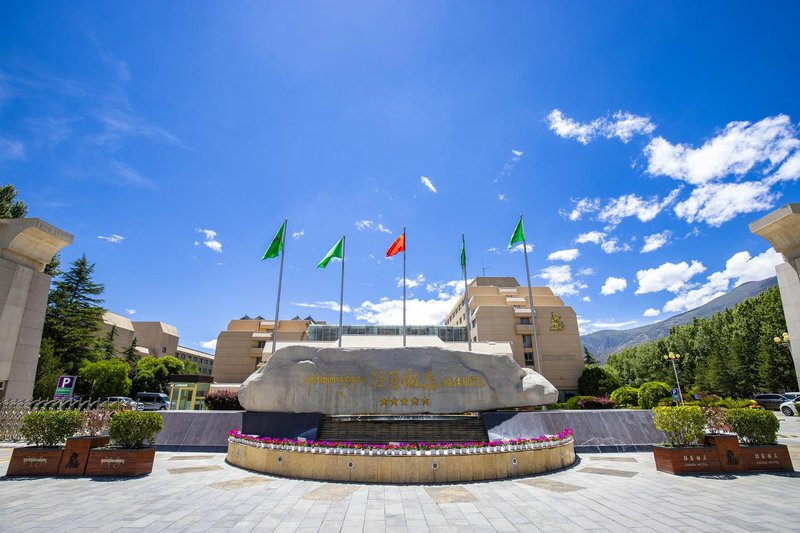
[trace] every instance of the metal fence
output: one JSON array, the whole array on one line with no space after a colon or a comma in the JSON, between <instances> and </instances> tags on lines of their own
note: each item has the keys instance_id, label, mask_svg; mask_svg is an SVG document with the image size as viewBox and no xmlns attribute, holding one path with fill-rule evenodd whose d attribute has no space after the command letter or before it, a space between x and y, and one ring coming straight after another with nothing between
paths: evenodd
<instances>
[{"instance_id":1,"label":"metal fence","mask_svg":"<svg viewBox=\"0 0 800 533\"><path fill-rule=\"evenodd\" d=\"M54 400L12 399L2 399L0 403L0 442L20 442L25 441L20 432L23 418L29 412L53 410L78 410L82 411L100 408L107 408L112 407L124 409L137 409L138 405L134 402L119 402L111 403L107 401L95 400L96 401Z\"/></svg>"}]
</instances>

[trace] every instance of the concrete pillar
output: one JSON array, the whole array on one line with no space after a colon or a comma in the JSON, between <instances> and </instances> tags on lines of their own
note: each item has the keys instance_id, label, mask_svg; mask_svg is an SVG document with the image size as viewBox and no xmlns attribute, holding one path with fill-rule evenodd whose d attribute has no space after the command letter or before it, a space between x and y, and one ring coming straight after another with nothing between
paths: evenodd
<instances>
[{"instance_id":1,"label":"concrete pillar","mask_svg":"<svg viewBox=\"0 0 800 533\"><path fill-rule=\"evenodd\" d=\"M787 327L790 338L790 347L795 368L798 379L798 390L800 390L800 203L788 204L757 220L749 225L751 232L768 240L775 250L783 255L785 262L776 266L776 271ZM776 336L783 332L775 332Z\"/></svg>"},{"instance_id":2,"label":"concrete pillar","mask_svg":"<svg viewBox=\"0 0 800 533\"><path fill-rule=\"evenodd\" d=\"M31 398L33 390L51 277L43 273L44 267L60 249L73 242L73 236L36 218L20 219L0 219L0 398Z\"/></svg>"}]
</instances>

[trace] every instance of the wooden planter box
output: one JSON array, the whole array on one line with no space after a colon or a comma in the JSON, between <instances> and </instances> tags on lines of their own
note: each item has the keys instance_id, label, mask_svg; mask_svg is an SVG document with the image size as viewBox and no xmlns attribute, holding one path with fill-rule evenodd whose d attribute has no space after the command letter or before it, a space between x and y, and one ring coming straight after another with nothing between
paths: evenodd
<instances>
[{"instance_id":1,"label":"wooden planter box","mask_svg":"<svg viewBox=\"0 0 800 533\"><path fill-rule=\"evenodd\" d=\"M6 476L52 476L57 475L64 450L60 448L22 447L13 449L11 458Z\"/></svg>"},{"instance_id":2,"label":"wooden planter box","mask_svg":"<svg viewBox=\"0 0 800 533\"><path fill-rule=\"evenodd\" d=\"M106 448L96 448L90 450L84 476L93 476L131 477L149 474L152 470L155 453L155 447L138 449Z\"/></svg>"},{"instance_id":3,"label":"wooden planter box","mask_svg":"<svg viewBox=\"0 0 800 533\"><path fill-rule=\"evenodd\" d=\"M96 437L72 437L67 439L64 451L58 471L58 475L67 476L83 476L85 472L90 450L93 448L107 446L110 440L108 436L100 436Z\"/></svg>"},{"instance_id":4,"label":"wooden planter box","mask_svg":"<svg viewBox=\"0 0 800 533\"><path fill-rule=\"evenodd\" d=\"M654 447L653 451L657 470L675 474L733 472L768 471L794 471L787 445L740 446L737 435L706 435L702 447L672 448Z\"/></svg>"}]
</instances>

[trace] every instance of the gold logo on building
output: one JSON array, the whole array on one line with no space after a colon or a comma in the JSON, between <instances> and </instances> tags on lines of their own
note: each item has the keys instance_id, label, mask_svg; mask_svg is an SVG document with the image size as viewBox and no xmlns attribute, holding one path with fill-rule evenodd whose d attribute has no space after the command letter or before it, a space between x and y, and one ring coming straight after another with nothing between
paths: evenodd
<instances>
[{"instance_id":1,"label":"gold logo on building","mask_svg":"<svg viewBox=\"0 0 800 533\"><path fill-rule=\"evenodd\" d=\"M560 315L554 314L556 313L551 313L551 318L550 331L562 331L565 329L565 325Z\"/></svg>"}]
</instances>

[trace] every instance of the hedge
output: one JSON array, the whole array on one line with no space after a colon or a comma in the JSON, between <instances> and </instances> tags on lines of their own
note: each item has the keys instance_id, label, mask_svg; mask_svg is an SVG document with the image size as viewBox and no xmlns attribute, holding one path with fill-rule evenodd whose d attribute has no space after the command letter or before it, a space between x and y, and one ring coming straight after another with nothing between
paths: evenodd
<instances>
[{"instance_id":1,"label":"hedge","mask_svg":"<svg viewBox=\"0 0 800 533\"><path fill-rule=\"evenodd\" d=\"M611 393L610 398L612 400L619 406L631 406L635 407L639 405L639 389L629 386L624 386L619 388L618 388Z\"/></svg>"},{"instance_id":2,"label":"hedge","mask_svg":"<svg viewBox=\"0 0 800 533\"><path fill-rule=\"evenodd\" d=\"M668 384L661 382L654 381L645 383L639 388L639 406L644 409L651 409L658 405L659 400L666 398L670 398L672 394L671 388Z\"/></svg>"},{"instance_id":3,"label":"hedge","mask_svg":"<svg viewBox=\"0 0 800 533\"><path fill-rule=\"evenodd\" d=\"M779 421L775 414L771 411L751 409L729 409L726 414L726 419L731 428L739 437L740 442L744 444L760 445L777 444L777 435L779 428Z\"/></svg>"},{"instance_id":4,"label":"hedge","mask_svg":"<svg viewBox=\"0 0 800 533\"><path fill-rule=\"evenodd\" d=\"M163 427L163 419L160 414L153 412L129 411L115 413L111 421L109 429L109 435L113 441L121 447L130 449L143 448L152 444L155 436Z\"/></svg>"},{"instance_id":5,"label":"hedge","mask_svg":"<svg viewBox=\"0 0 800 533\"><path fill-rule=\"evenodd\" d=\"M20 432L28 443L42 447L55 447L64 442L66 438L74 436L81 427L82 419L80 411L76 410L61 410L59 411L36 411L26 414L23 418Z\"/></svg>"},{"instance_id":6,"label":"hedge","mask_svg":"<svg viewBox=\"0 0 800 533\"><path fill-rule=\"evenodd\" d=\"M670 444L676 447L695 445L703 438L706 421L701 409L695 406L679 407L657 407L653 409L655 427L666 434Z\"/></svg>"}]
</instances>

